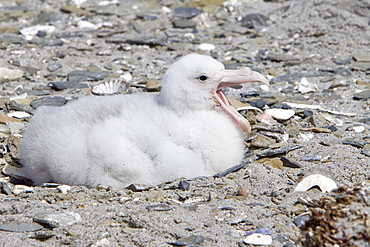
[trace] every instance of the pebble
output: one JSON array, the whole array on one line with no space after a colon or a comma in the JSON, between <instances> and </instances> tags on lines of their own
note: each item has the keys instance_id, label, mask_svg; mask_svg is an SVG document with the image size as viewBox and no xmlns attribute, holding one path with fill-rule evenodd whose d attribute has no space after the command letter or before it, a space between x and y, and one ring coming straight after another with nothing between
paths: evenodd
<instances>
[{"instance_id":1,"label":"pebble","mask_svg":"<svg viewBox=\"0 0 370 247\"><path fill-rule=\"evenodd\" d=\"M39 31L43 31L47 33L51 33L55 31L55 27L54 26L44 25L34 25L36 26L31 26L20 29L20 33L25 36L32 36L36 35Z\"/></svg>"},{"instance_id":2,"label":"pebble","mask_svg":"<svg viewBox=\"0 0 370 247\"><path fill-rule=\"evenodd\" d=\"M65 98L60 96L51 96L49 97L43 97L34 99L30 104L35 109L41 106L60 106L64 105L69 101Z\"/></svg>"},{"instance_id":3,"label":"pebble","mask_svg":"<svg viewBox=\"0 0 370 247\"><path fill-rule=\"evenodd\" d=\"M267 23L268 18L264 15L257 13L251 13L253 14L248 14L244 16L241 20L241 25L247 28L249 28L260 29L268 26Z\"/></svg>"},{"instance_id":4,"label":"pebble","mask_svg":"<svg viewBox=\"0 0 370 247\"><path fill-rule=\"evenodd\" d=\"M202 43L200 44L199 44L197 48L199 49L197 50L206 51L210 51L216 49L216 46L212 44L208 43Z\"/></svg>"},{"instance_id":5,"label":"pebble","mask_svg":"<svg viewBox=\"0 0 370 247\"><path fill-rule=\"evenodd\" d=\"M237 171L241 169L242 168L243 168L251 162L247 161L246 162L239 164L229 168L223 172L218 173L212 176L215 177L223 177L229 174Z\"/></svg>"},{"instance_id":6,"label":"pebble","mask_svg":"<svg viewBox=\"0 0 370 247\"><path fill-rule=\"evenodd\" d=\"M34 221L41 224L45 224L53 228L64 226L72 225L81 221L81 216L77 213L68 211L65 211L61 212L45 212L36 214L33 218Z\"/></svg>"},{"instance_id":7,"label":"pebble","mask_svg":"<svg viewBox=\"0 0 370 247\"><path fill-rule=\"evenodd\" d=\"M63 65L59 63L54 63L49 65L48 64L47 68L50 72L54 72L58 70L63 67Z\"/></svg>"},{"instance_id":8,"label":"pebble","mask_svg":"<svg viewBox=\"0 0 370 247\"><path fill-rule=\"evenodd\" d=\"M40 225L36 223L20 222L8 222L6 223L0 224L0 230L4 231L19 232L27 232L38 231L44 228Z\"/></svg>"},{"instance_id":9,"label":"pebble","mask_svg":"<svg viewBox=\"0 0 370 247\"><path fill-rule=\"evenodd\" d=\"M66 89L79 88L89 88L88 84L76 82L75 81L69 82L65 82L55 81L50 83L52 88L53 89L57 91L61 91Z\"/></svg>"},{"instance_id":10,"label":"pebble","mask_svg":"<svg viewBox=\"0 0 370 247\"><path fill-rule=\"evenodd\" d=\"M95 81L102 80L107 77L108 77L109 73L108 71L94 72L96 71L89 71L75 70L68 73L67 77L67 81L70 82L74 82L91 81Z\"/></svg>"},{"instance_id":11,"label":"pebble","mask_svg":"<svg viewBox=\"0 0 370 247\"><path fill-rule=\"evenodd\" d=\"M203 236L199 235L189 235L191 236L181 238L175 242L170 244L177 246L196 246L203 243L205 238Z\"/></svg>"},{"instance_id":12,"label":"pebble","mask_svg":"<svg viewBox=\"0 0 370 247\"><path fill-rule=\"evenodd\" d=\"M272 138L268 137L264 135L259 135L255 138L254 138L250 144L250 148L266 148L270 146L271 145L276 143L276 140Z\"/></svg>"},{"instance_id":13,"label":"pebble","mask_svg":"<svg viewBox=\"0 0 370 247\"><path fill-rule=\"evenodd\" d=\"M296 146L288 146L277 149L271 150L269 150L258 155L260 158L267 157L271 157L279 155L285 154L296 149L302 148L302 146L298 146L300 145Z\"/></svg>"},{"instance_id":14,"label":"pebble","mask_svg":"<svg viewBox=\"0 0 370 247\"><path fill-rule=\"evenodd\" d=\"M322 160L323 156L322 154L307 154L309 155L305 155L302 159L304 161L318 161Z\"/></svg>"},{"instance_id":15,"label":"pebble","mask_svg":"<svg viewBox=\"0 0 370 247\"><path fill-rule=\"evenodd\" d=\"M302 94L311 93L317 91L317 86L307 81L306 77L304 77L298 82L297 83L297 90Z\"/></svg>"},{"instance_id":16,"label":"pebble","mask_svg":"<svg viewBox=\"0 0 370 247\"><path fill-rule=\"evenodd\" d=\"M359 139L353 138L355 139L346 139L342 141L342 144L349 145L353 146L357 148L362 148L367 144L369 143L365 140Z\"/></svg>"},{"instance_id":17,"label":"pebble","mask_svg":"<svg viewBox=\"0 0 370 247\"><path fill-rule=\"evenodd\" d=\"M201 13L201 12L199 9L191 7L178 7L173 10L173 16L174 18L185 19L190 19L195 17Z\"/></svg>"},{"instance_id":18,"label":"pebble","mask_svg":"<svg viewBox=\"0 0 370 247\"><path fill-rule=\"evenodd\" d=\"M267 109L266 112L268 114L274 118L274 119L279 120L287 120L294 116L295 115L295 111L290 109Z\"/></svg>"},{"instance_id":19,"label":"pebble","mask_svg":"<svg viewBox=\"0 0 370 247\"><path fill-rule=\"evenodd\" d=\"M364 145L361 151L362 153L363 154L369 157L370 157L370 144L365 144L367 145Z\"/></svg>"},{"instance_id":20,"label":"pebble","mask_svg":"<svg viewBox=\"0 0 370 247\"><path fill-rule=\"evenodd\" d=\"M4 83L4 82L17 80L19 79L23 76L24 72L22 70L18 69L10 69L2 67L0 67L0 83Z\"/></svg>"},{"instance_id":21,"label":"pebble","mask_svg":"<svg viewBox=\"0 0 370 247\"><path fill-rule=\"evenodd\" d=\"M284 168L285 167L298 168L302 168L302 165L301 165L296 161L292 159L288 158L284 156L283 156L280 158L283 163Z\"/></svg>"},{"instance_id":22,"label":"pebble","mask_svg":"<svg viewBox=\"0 0 370 247\"><path fill-rule=\"evenodd\" d=\"M295 217L293 221L295 225L299 227L299 228L304 226L309 219L310 219L310 215L306 213L303 214Z\"/></svg>"},{"instance_id":23,"label":"pebble","mask_svg":"<svg viewBox=\"0 0 370 247\"><path fill-rule=\"evenodd\" d=\"M189 182L185 180L181 180L179 183L178 188L183 191L186 191L190 189L190 184Z\"/></svg>"},{"instance_id":24,"label":"pebble","mask_svg":"<svg viewBox=\"0 0 370 247\"><path fill-rule=\"evenodd\" d=\"M370 98L370 90L364 90L364 91L354 94L353 97L354 100L361 100Z\"/></svg>"},{"instance_id":25,"label":"pebble","mask_svg":"<svg viewBox=\"0 0 370 247\"><path fill-rule=\"evenodd\" d=\"M154 205L150 205L146 207L149 211L168 211L173 209L168 205L166 204L156 204Z\"/></svg>"},{"instance_id":26,"label":"pebble","mask_svg":"<svg viewBox=\"0 0 370 247\"><path fill-rule=\"evenodd\" d=\"M295 191L306 191L310 189L315 186L318 186L322 192L329 192L337 188L335 181L327 177L320 174L313 174L304 178L299 182L294 190Z\"/></svg>"}]
</instances>

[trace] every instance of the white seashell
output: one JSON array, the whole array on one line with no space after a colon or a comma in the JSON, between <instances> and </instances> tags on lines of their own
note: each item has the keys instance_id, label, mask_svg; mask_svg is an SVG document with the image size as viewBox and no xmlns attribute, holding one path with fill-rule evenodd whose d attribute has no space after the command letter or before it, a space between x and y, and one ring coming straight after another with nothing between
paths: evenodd
<instances>
[{"instance_id":1,"label":"white seashell","mask_svg":"<svg viewBox=\"0 0 370 247\"><path fill-rule=\"evenodd\" d=\"M266 112L268 114L274 118L274 119L281 120L287 120L294 116L295 112L294 110L290 109L267 109Z\"/></svg>"},{"instance_id":2,"label":"white seashell","mask_svg":"<svg viewBox=\"0 0 370 247\"><path fill-rule=\"evenodd\" d=\"M334 116L327 114L322 114L326 120L339 127L342 126L343 126L344 123L343 120L341 120L337 118Z\"/></svg>"},{"instance_id":3,"label":"white seashell","mask_svg":"<svg viewBox=\"0 0 370 247\"><path fill-rule=\"evenodd\" d=\"M121 87L122 87L122 90L125 91L128 89L129 85L125 81L121 80L110 80L96 85L92 87L91 92L96 95L109 95L118 93Z\"/></svg>"},{"instance_id":4,"label":"white seashell","mask_svg":"<svg viewBox=\"0 0 370 247\"><path fill-rule=\"evenodd\" d=\"M352 128L354 132L360 133L365 131L365 127L363 126L353 126Z\"/></svg>"},{"instance_id":5,"label":"white seashell","mask_svg":"<svg viewBox=\"0 0 370 247\"><path fill-rule=\"evenodd\" d=\"M11 191L16 195L26 192L27 193L31 193L35 192L35 191L34 187L31 187L23 185L15 185L13 190Z\"/></svg>"},{"instance_id":6,"label":"white seashell","mask_svg":"<svg viewBox=\"0 0 370 247\"><path fill-rule=\"evenodd\" d=\"M265 92L270 92L270 87L268 85L264 84L262 84L261 86L260 84L260 89Z\"/></svg>"},{"instance_id":7,"label":"white seashell","mask_svg":"<svg viewBox=\"0 0 370 247\"><path fill-rule=\"evenodd\" d=\"M272 243L272 239L271 235L266 235L259 233L254 233L248 236L243 240L245 244L262 245L271 245Z\"/></svg>"},{"instance_id":8,"label":"white seashell","mask_svg":"<svg viewBox=\"0 0 370 247\"><path fill-rule=\"evenodd\" d=\"M95 30L99 28L100 26L87 21L81 20L79 22L78 20L77 26L82 29L90 29Z\"/></svg>"},{"instance_id":9,"label":"white seashell","mask_svg":"<svg viewBox=\"0 0 370 247\"><path fill-rule=\"evenodd\" d=\"M21 167L17 167L7 164L6 164L2 170L3 173L11 177L19 178L23 177L26 178L26 174L25 173Z\"/></svg>"},{"instance_id":10,"label":"white seashell","mask_svg":"<svg viewBox=\"0 0 370 247\"><path fill-rule=\"evenodd\" d=\"M61 185L57 186L57 189L63 194L67 194L69 190L70 191L71 190L71 186L67 185Z\"/></svg>"},{"instance_id":11,"label":"white seashell","mask_svg":"<svg viewBox=\"0 0 370 247\"><path fill-rule=\"evenodd\" d=\"M317 89L316 85L313 84L308 82L308 81L304 76L299 83L298 81L297 89L299 92L303 94L317 91Z\"/></svg>"},{"instance_id":12,"label":"white seashell","mask_svg":"<svg viewBox=\"0 0 370 247\"><path fill-rule=\"evenodd\" d=\"M216 48L216 46L212 44L208 43L202 43L198 45L198 49L204 51L210 51Z\"/></svg>"},{"instance_id":13,"label":"white seashell","mask_svg":"<svg viewBox=\"0 0 370 247\"><path fill-rule=\"evenodd\" d=\"M283 102L283 104L285 104L293 108L302 109L319 109L322 107L319 105L315 105L303 104L297 103L287 102Z\"/></svg>"},{"instance_id":14,"label":"white seashell","mask_svg":"<svg viewBox=\"0 0 370 247\"><path fill-rule=\"evenodd\" d=\"M294 190L295 191L306 191L315 186L318 186L321 190L323 192L329 192L337 188L335 181L327 177L320 174L313 174L309 176L304 178L301 182L299 182Z\"/></svg>"},{"instance_id":15,"label":"white seashell","mask_svg":"<svg viewBox=\"0 0 370 247\"><path fill-rule=\"evenodd\" d=\"M25 112L18 111L16 112L8 113L7 115L10 117L12 117L20 119L31 117L31 115L29 113Z\"/></svg>"}]
</instances>

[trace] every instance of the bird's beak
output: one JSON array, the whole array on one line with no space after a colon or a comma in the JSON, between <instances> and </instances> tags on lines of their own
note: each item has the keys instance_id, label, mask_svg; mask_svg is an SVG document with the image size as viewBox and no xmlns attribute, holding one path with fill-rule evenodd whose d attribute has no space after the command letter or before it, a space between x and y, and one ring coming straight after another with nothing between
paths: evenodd
<instances>
[{"instance_id":1,"label":"bird's beak","mask_svg":"<svg viewBox=\"0 0 370 247\"><path fill-rule=\"evenodd\" d=\"M213 92L213 97L215 102L219 109L229 115L240 128L245 132L250 133L251 127L247 119L246 119L235 110L231 105L225 94L222 91L223 88L235 85L251 82L262 82L268 85L269 82L264 76L257 72L253 71L249 68L246 67L238 70L224 70L220 72L221 76L218 86L215 92Z\"/></svg>"}]
</instances>

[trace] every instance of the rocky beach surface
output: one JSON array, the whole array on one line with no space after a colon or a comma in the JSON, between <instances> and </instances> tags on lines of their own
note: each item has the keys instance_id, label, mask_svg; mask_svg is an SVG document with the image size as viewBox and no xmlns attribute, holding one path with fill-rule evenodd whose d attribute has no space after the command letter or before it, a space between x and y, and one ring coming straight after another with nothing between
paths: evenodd
<instances>
[{"instance_id":1,"label":"rocky beach surface","mask_svg":"<svg viewBox=\"0 0 370 247\"><path fill-rule=\"evenodd\" d=\"M274 246L370 246L370 136L369 132L370 120L370 5L369 1L320 0L310 1L288 0L243 0L213 1L167 0L158 1L130 0L16 1L6 0L0 2L0 158L2 173L0 180L0 246L254 246L260 244ZM44 105L60 106L83 96L106 97L100 83L109 82L108 89L115 93L158 93L161 88L161 78L168 67L180 57L193 52L211 55L231 69L247 66L267 76L270 81L269 88L257 83L225 90L232 103L252 124L252 133L245 136L246 149L244 163L212 177L182 178L155 186L133 185L123 190L100 186L93 188L48 183L38 187L31 186L21 175L17 149L22 134L37 107Z\"/></svg>"}]
</instances>

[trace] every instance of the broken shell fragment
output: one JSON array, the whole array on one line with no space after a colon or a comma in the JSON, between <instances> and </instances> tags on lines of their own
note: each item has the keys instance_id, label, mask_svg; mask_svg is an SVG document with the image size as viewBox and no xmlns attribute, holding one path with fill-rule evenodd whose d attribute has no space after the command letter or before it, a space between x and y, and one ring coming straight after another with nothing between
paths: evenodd
<instances>
[{"instance_id":1,"label":"broken shell fragment","mask_svg":"<svg viewBox=\"0 0 370 247\"><path fill-rule=\"evenodd\" d=\"M110 80L96 85L92 87L91 92L96 95L109 95L118 93L120 90L125 91L128 89L129 85L128 83L122 80Z\"/></svg>"},{"instance_id":2,"label":"broken shell fragment","mask_svg":"<svg viewBox=\"0 0 370 247\"><path fill-rule=\"evenodd\" d=\"M310 189L315 186L318 186L322 192L329 192L337 188L335 181L327 177L320 174L313 174L307 177L306 177L301 181L298 184L294 190L295 191L306 191Z\"/></svg>"},{"instance_id":3,"label":"broken shell fragment","mask_svg":"<svg viewBox=\"0 0 370 247\"><path fill-rule=\"evenodd\" d=\"M261 229L259 230L251 231L247 233L247 237L242 241L247 244L260 245L270 245L272 244L272 240L271 233L269 230L265 229Z\"/></svg>"},{"instance_id":4,"label":"broken shell fragment","mask_svg":"<svg viewBox=\"0 0 370 247\"><path fill-rule=\"evenodd\" d=\"M295 111L290 109L267 109L266 112L268 114L274 118L274 119L281 120L287 120L291 118L291 117L295 115Z\"/></svg>"}]
</instances>

